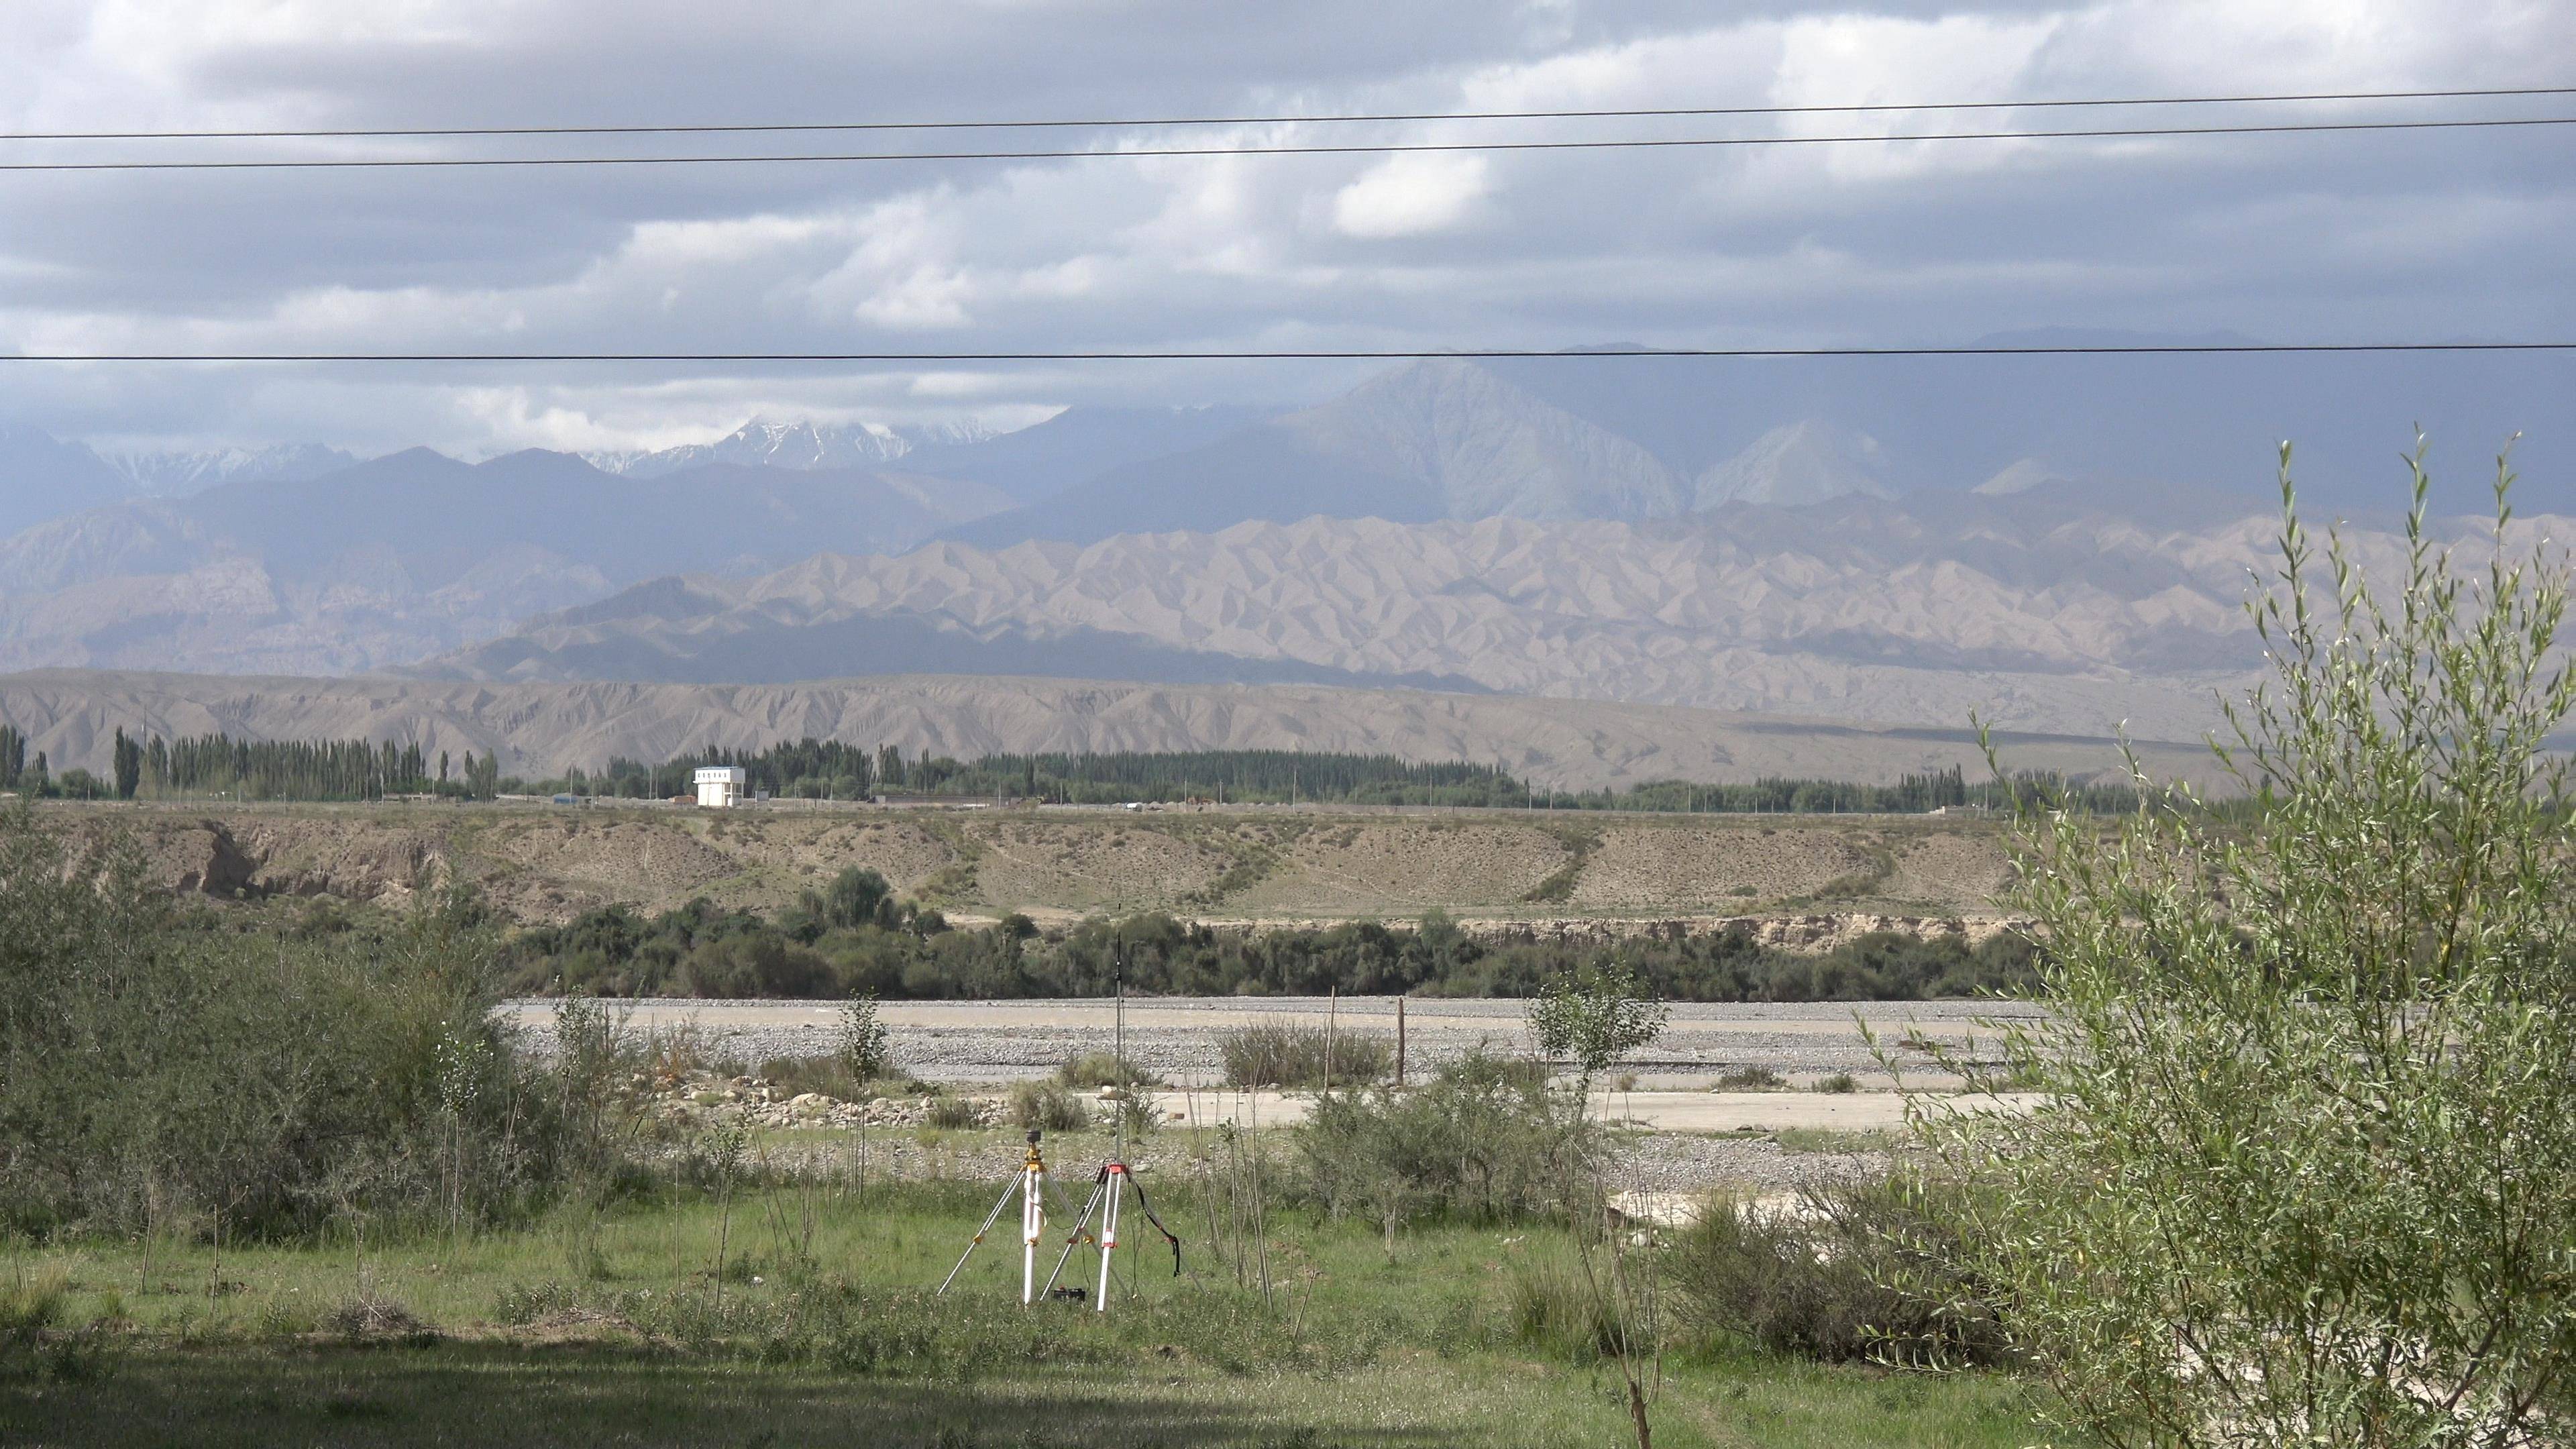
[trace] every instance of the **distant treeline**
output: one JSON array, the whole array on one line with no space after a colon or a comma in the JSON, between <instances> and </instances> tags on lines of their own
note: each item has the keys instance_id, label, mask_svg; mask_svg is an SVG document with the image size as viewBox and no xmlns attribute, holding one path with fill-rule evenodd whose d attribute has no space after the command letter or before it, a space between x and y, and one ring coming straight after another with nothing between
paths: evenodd
<instances>
[{"instance_id":1,"label":"distant treeline","mask_svg":"<svg viewBox=\"0 0 2576 1449\"><path fill-rule=\"evenodd\" d=\"M940 915L899 901L878 873L855 868L773 917L696 902L648 918L622 904L598 908L565 925L523 931L505 949L508 990L622 996L831 998L870 993L886 999L1028 998L1106 994L1120 970L1130 991L1177 994L1397 994L1526 996L1561 969L1615 958L1630 963L1653 991L1670 1000L1715 1002L1922 999L2025 991L2032 981L2032 946L2009 933L1972 947L1955 938L1872 934L1820 955L1766 948L1744 927L1683 939L1604 945L1480 941L1436 913L1414 931L1367 923L1253 933L1189 925L1160 914L1088 921L1058 935L1043 934L1024 916L979 929L951 929Z\"/></svg>"},{"instance_id":2,"label":"distant treeline","mask_svg":"<svg viewBox=\"0 0 2576 1449\"><path fill-rule=\"evenodd\" d=\"M220 733L167 742L157 734L145 739L116 730L111 747L111 777L103 780L78 767L54 776L42 751L29 764L23 735L12 726L0 725L0 787L27 795L76 798L169 799L221 797L258 801L360 801L404 794L440 794L460 798L492 798L502 786L496 757L467 753L457 762L444 752L431 761L417 746L361 740L273 741L236 740Z\"/></svg>"},{"instance_id":3,"label":"distant treeline","mask_svg":"<svg viewBox=\"0 0 2576 1449\"><path fill-rule=\"evenodd\" d=\"M989 754L970 762L808 738L753 750L708 746L652 764L618 755L603 770L535 780L501 776L495 756L430 759L418 745L364 741L245 741L218 734L171 742L117 735L112 781L75 769L53 778L41 754L28 766L23 735L0 725L0 789L82 797L346 801L423 794L473 800L522 793L661 799L690 793L694 771L707 766L740 766L753 789L789 799L865 800L889 796L1016 799L1079 804L1138 802L1303 803L1683 813L1918 813L1938 808L2004 808L2016 793L2042 791L2072 808L2100 813L2133 809L2139 797L2127 786L2072 785L2054 774L2025 773L2008 782L1969 781L1957 766L1901 777L1894 785L1780 776L1727 785L1658 779L1617 791L1541 789L1497 764L1411 761L1394 755L1266 750Z\"/></svg>"},{"instance_id":4,"label":"distant treeline","mask_svg":"<svg viewBox=\"0 0 2576 1449\"><path fill-rule=\"evenodd\" d=\"M576 769L561 780L540 782L579 794L633 798L662 798L690 792L694 771L702 767L733 766L744 768L750 787L784 797L856 800L872 798L878 779L899 776L903 767L900 749L882 746L872 754L869 748L809 738L794 742L779 742L759 751L712 746L678 755L657 764L614 756L604 770L593 775Z\"/></svg>"},{"instance_id":5,"label":"distant treeline","mask_svg":"<svg viewBox=\"0 0 2576 1449\"><path fill-rule=\"evenodd\" d=\"M948 756L907 755L897 746L869 749L809 738L756 751L708 747L675 756L656 765L616 756L601 773L572 772L557 784L580 793L634 798L681 793L701 766L739 766L753 788L786 798L864 799L883 794L1028 799L1062 803L1174 802L1195 799L1274 803L1304 800L1351 803L1482 805L1525 802L1526 787L1495 767L1456 762L1420 763L1393 756L1258 750L1106 753L988 754L967 763Z\"/></svg>"},{"instance_id":6,"label":"distant treeline","mask_svg":"<svg viewBox=\"0 0 2576 1449\"><path fill-rule=\"evenodd\" d=\"M1917 813L1943 807L2005 807L2014 791L2045 790L2073 808L2099 812L2134 808L2137 794L2126 786L2072 786L2055 774L2025 773L2008 783L1968 782L1960 766L1903 776L1893 785L1818 778L1765 777L1745 785L1656 780L1613 791L1544 790L1500 767L1461 761L1419 762L1388 754L1254 750L1082 753L994 753L965 763L949 756L906 756L899 747L861 748L811 738L754 751L710 747L676 756L655 767L619 756L600 774L577 772L529 788L631 798L682 793L699 766L742 766L752 787L783 798L866 799L889 794L941 798L1001 798L1080 804L1143 802L1300 803L1711 813Z\"/></svg>"},{"instance_id":7,"label":"distant treeline","mask_svg":"<svg viewBox=\"0 0 2576 1449\"><path fill-rule=\"evenodd\" d=\"M1458 761L1422 763L1387 754L1317 753L1277 750L1161 752L989 754L969 764L938 758L914 762L889 788L932 795L1000 795L1074 803L1165 802L1196 800L1249 803L1317 802L1481 806L1522 804L1528 787L1498 767Z\"/></svg>"}]
</instances>

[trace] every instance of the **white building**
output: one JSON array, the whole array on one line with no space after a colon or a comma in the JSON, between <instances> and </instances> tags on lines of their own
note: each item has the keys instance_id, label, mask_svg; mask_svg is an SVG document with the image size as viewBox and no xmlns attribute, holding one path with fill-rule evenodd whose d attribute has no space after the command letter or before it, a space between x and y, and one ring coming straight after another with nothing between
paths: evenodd
<instances>
[{"instance_id":1,"label":"white building","mask_svg":"<svg viewBox=\"0 0 2576 1449\"><path fill-rule=\"evenodd\" d=\"M737 766L701 767L693 773L698 805L708 807L731 807L744 802L747 784L747 770Z\"/></svg>"}]
</instances>

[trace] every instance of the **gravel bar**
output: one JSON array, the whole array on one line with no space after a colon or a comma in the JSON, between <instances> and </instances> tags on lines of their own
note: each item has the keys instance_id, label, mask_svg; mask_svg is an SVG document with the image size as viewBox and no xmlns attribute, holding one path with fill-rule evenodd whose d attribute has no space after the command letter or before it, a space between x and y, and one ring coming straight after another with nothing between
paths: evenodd
<instances>
[{"instance_id":1,"label":"gravel bar","mask_svg":"<svg viewBox=\"0 0 2576 1449\"><path fill-rule=\"evenodd\" d=\"M1647 1089L1688 1090L1710 1086L1726 1072L1763 1067L1796 1084L1848 1072L1864 1086L1893 1086L1876 1051L1896 1052L1908 1086L1938 1087L1947 1081L1923 1052L1897 1045L1911 1036L1986 1061L1993 1055L1973 1044L1994 1034L1988 1023L2036 1020L2042 1011L2026 1003L1981 1001L1812 1004L1675 1004L1661 1039L1617 1070ZM927 1081L962 1084L1005 1082L1048 1075L1071 1054L1110 1050L1116 1030L1113 1006L1102 998L965 1002L888 1002L879 1007L899 1065ZM1126 1003L1125 1053L1143 1068L1181 1087L1218 1083L1224 1033L1259 1022L1336 1028L1393 1039L1396 1016L1392 998L1233 997L1205 998L1137 997ZM612 1003L631 1030L643 1035L695 1030L708 1053L756 1067L765 1059L830 1053L841 1036L839 1003L648 998ZM1413 999L1405 1007L1408 1071L1423 1072L1478 1047L1517 1054L1530 1045L1519 999ZM504 1017L536 1033L541 1046L556 1003L525 998L503 1004ZM1875 1050L1862 1033L1863 1022L1879 1039Z\"/></svg>"}]
</instances>

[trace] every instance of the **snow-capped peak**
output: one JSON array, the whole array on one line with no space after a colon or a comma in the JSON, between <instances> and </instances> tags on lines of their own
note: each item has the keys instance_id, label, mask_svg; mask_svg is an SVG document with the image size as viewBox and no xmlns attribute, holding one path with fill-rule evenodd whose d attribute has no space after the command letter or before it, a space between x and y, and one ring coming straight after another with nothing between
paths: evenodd
<instances>
[{"instance_id":1,"label":"snow-capped peak","mask_svg":"<svg viewBox=\"0 0 2576 1449\"><path fill-rule=\"evenodd\" d=\"M844 425L818 424L808 421L778 422L756 417L717 441L646 452L584 454L587 460L606 471L633 476L653 476L712 463L803 470L880 467L924 446L947 446L984 441L997 433L974 421L898 427L872 422Z\"/></svg>"},{"instance_id":2,"label":"snow-capped peak","mask_svg":"<svg viewBox=\"0 0 2576 1449\"><path fill-rule=\"evenodd\" d=\"M103 461L133 482L139 492L153 496L182 497L226 483L253 481L290 481L313 477L354 464L359 459L343 450L315 443L292 443L253 448L235 446L201 450L122 453L103 456Z\"/></svg>"}]
</instances>

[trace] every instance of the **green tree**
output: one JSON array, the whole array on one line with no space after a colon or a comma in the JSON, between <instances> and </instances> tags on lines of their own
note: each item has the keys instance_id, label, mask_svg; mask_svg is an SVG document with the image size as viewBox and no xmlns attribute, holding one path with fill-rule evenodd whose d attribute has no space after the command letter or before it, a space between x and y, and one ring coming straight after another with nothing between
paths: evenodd
<instances>
[{"instance_id":1,"label":"green tree","mask_svg":"<svg viewBox=\"0 0 2576 1449\"><path fill-rule=\"evenodd\" d=\"M1670 1010L1643 989L1631 964L1623 960L1606 964L1590 964L1554 975L1527 1006L1526 1018L1543 1056L1574 1061L1584 1088L1616 1059L1660 1037Z\"/></svg>"},{"instance_id":2,"label":"green tree","mask_svg":"<svg viewBox=\"0 0 2576 1449\"><path fill-rule=\"evenodd\" d=\"M840 1053L851 1077L863 1082L889 1075L893 1066L889 1031L880 1017L877 999L872 993L847 999L842 1008L842 1036Z\"/></svg>"},{"instance_id":3,"label":"green tree","mask_svg":"<svg viewBox=\"0 0 2576 1449\"><path fill-rule=\"evenodd\" d=\"M894 889L882 874L871 868L845 867L821 893L809 889L801 893L798 910L810 920L816 932L826 929L851 929L866 925L893 925Z\"/></svg>"},{"instance_id":4,"label":"green tree","mask_svg":"<svg viewBox=\"0 0 2576 1449\"><path fill-rule=\"evenodd\" d=\"M500 777L497 750L488 752L479 759L469 750L465 756L464 769L467 788L473 799L490 800L497 798Z\"/></svg>"},{"instance_id":5,"label":"green tree","mask_svg":"<svg viewBox=\"0 0 2576 1449\"><path fill-rule=\"evenodd\" d=\"M13 725L0 724L0 789L15 789L26 769L26 736Z\"/></svg>"},{"instance_id":6,"label":"green tree","mask_svg":"<svg viewBox=\"0 0 2576 1449\"><path fill-rule=\"evenodd\" d=\"M112 762L115 794L119 800L133 800L141 781L143 748L120 728L113 733Z\"/></svg>"},{"instance_id":7,"label":"green tree","mask_svg":"<svg viewBox=\"0 0 2576 1449\"><path fill-rule=\"evenodd\" d=\"M2418 444L2407 552L2375 581L2336 534L2320 550L2300 522L2283 449L2281 569L2250 609L2277 673L2236 708L2219 756L2251 796L2247 811L2219 817L2159 791L2115 829L2025 804L2012 902L2035 919L2052 1022L2007 1037L2008 1070L2054 1104L2007 1131L1928 1112L1919 1123L1952 1163L1988 1184L1961 1264L1996 1293L2003 1320L2060 1390L2057 1413L2069 1427L2130 1446L2513 1446L2567 1442L2567 1389L2576 1361L2576 821L2565 795L2566 761L2542 748L2576 702L2576 682L2554 652L2570 582L2563 557L2536 555L2510 531L2510 472L2499 465L2494 534L2454 552L2425 537L2427 481Z\"/></svg>"}]
</instances>

